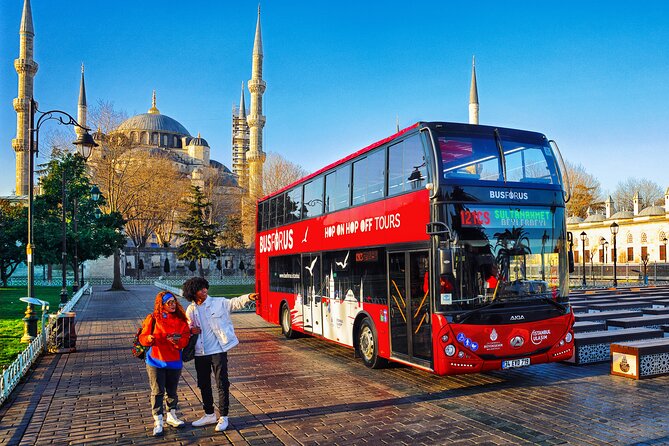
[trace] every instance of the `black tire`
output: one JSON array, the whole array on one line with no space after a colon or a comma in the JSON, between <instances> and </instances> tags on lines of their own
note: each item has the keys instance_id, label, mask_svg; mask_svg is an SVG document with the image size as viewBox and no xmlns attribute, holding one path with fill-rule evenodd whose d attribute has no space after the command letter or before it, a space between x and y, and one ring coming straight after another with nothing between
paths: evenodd
<instances>
[{"instance_id":1,"label":"black tire","mask_svg":"<svg viewBox=\"0 0 669 446\"><path fill-rule=\"evenodd\" d=\"M368 367L374 369L381 368L387 365L387 360L378 356L378 339L377 332L373 323L369 318L365 318L361 323L357 335L357 346L358 354L362 359L363 363Z\"/></svg>"},{"instance_id":2,"label":"black tire","mask_svg":"<svg viewBox=\"0 0 669 446\"><path fill-rule=\"evenodd\" d=\"M297 337L297 333L292 329L291 322L291 316L290 311L287 304L283 303L281 307L280 316L280 321L282 332L287 339L292 339Z\"/></svg>"}]
</instances>

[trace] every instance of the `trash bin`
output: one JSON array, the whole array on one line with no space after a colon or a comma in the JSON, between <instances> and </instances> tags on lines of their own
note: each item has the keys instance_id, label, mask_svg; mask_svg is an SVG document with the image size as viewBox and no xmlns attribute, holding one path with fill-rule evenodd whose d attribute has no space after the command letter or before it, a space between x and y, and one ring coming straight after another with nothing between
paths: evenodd
<instances>
[{"instance_id":1,"label":"trash bin","mask_svg":"<svg viewBox=\"0 0 669 446\"><path fill-rule=\"evenodd\" d=\"M52 342L50 350L53 353L68 353L76 351L76 341L77 337L75 327L75 312L66 312L57 314L54 329L53 327Z\"/></svg>"}]
</instances>

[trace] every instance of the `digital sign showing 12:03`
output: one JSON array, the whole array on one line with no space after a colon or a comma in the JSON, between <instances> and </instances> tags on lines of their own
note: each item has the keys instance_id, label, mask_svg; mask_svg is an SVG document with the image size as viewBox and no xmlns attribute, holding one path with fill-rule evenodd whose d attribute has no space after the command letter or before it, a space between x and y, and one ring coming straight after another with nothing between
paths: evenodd
<instances>
[{"instance_id":1,"label":"digital sign showing 12:03","mask_svg":"<svg viewBox=\"0 0 669 446\"><path fill-rule=\"evenodd\" d=\"M515 208L487 207L485 208L473 208L465 209L460 211L460 223L462 227L516 227L539 228L552 228L552 212L548 209L543 209L534 207L530 208Z\"/></svg>"}]
</instances>

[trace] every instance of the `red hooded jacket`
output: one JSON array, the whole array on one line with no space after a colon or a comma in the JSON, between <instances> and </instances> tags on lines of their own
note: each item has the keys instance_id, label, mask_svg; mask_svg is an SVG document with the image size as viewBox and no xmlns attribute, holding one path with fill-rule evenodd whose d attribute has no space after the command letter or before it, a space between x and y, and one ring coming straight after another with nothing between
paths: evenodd
<instances>
[{"instance_id":1,"label":"red hooded jacket","mask_svg":"<svg viewBox=\"0 0 669 446\"><path fill-rule=\"evenodd\" d=\"M181 351L188 343L190 335L190 329L187 322L178 318L174 313L162 312L157 318L154 313L147 316L142 325L142 329L139 340L142 345L151 346L146 356L146 360L147 364L160 368L182 368L181 355ZM181 338L176 345L166 338L169 334L181 334ZM152 334L155 338L152 344L148 340L148 336ZM155 317L156 322L152 333L152 319Z\"/></svg>"}]
</instances>

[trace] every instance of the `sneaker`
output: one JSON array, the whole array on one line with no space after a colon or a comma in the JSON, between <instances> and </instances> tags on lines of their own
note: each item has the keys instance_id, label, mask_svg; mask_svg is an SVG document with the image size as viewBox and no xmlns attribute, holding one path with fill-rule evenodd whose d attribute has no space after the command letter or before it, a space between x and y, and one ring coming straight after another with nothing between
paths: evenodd
<instances>
[{"instance_id":1,"label":"sneaker","mask_svg":"<svg viewBox=\"0 0 669 446\"><path fill-rule=\"evenodd\" d=\"M215 428L215 431L220 432L225 431L227 428L229 423L228 422L228 417L226 416L221 416L218 420L217 424Z\"/></svg>"},{"instance_id":2,"label":"sneaker","mask_svg":"<svg viewBox=\"0 0 669 446\"><path fill-rule=\"evenodd\" d=\"M155 437L164 435L163 434L163 416L161 415L156 415L158 416L154 416L154 421L153 436Z\"/></svg>"},{"instance_id":3,"label":"sneaker","mask_svg":"<svg viewBox=\"0 0 669 446\"><path fill-rule=\"evenodd\" d=\"M195 427L199 427L203 426L217 423L217 419L214 413L211 414L206 414L201 418L193 422L192 421L192 426Z\"/></svg>"},{"instance_id":4,"label":"sneaker","mask_svg":"<svg viewBox=\"0 0 669 446\"><path fill-rule=\"evenodd\" d=\"M180 420L176 415L176 411L173 409L167 413L165 423L173 427L178 428L182 427L185 425L184 421Z\"/></svg>"}]
</instances>

